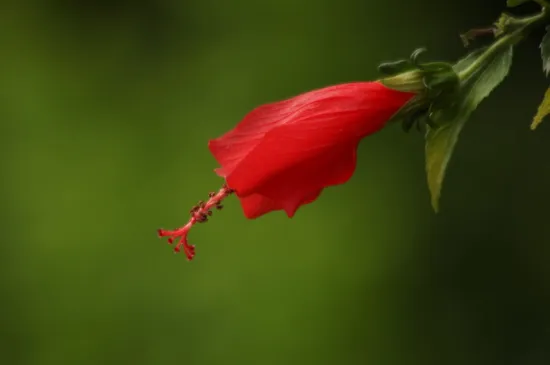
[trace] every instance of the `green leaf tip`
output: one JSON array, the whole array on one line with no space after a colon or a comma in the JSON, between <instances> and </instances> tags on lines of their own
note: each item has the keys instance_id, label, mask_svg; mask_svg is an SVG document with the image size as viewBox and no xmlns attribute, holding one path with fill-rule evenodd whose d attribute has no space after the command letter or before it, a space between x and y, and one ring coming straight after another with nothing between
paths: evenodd
<instances>
[{"instance_id":1,"label":"green leaf tip","mask_svg":"<svg viewBox=\"0 0 550 365\"><path fill-rule=\"evenodd\" d=\"M461 89L452 107L433 112L433 119L439 127L435 128L428 128L426 135L425 153L426 157L426 169L428 186L431 196L431 204L435 212L439 212L439 203L443 181L445 176L446 170L461 131L472 112L476 109L480 102L488 96L504 79L508 74L512 61L513 50L512 45L484 62L482 67L468 78L462 81ZM454 68L457 73L465 69L475 61L482 53L481 49L470 54L455 64Z\"/></svg>"},{"instance_id":2,"label":"green leaf tip","mask_svg":"<svg viewBox=\"0 0 550 365\"><path fill-rule=\"evenodd\" d=\"M546 116L550 114L550 87L546 92L544 96L543 100L539 106L536 114L534 117L530 127L532 129L530 130L535 130L540 123L541 123Z\"/></svg>"}]
</instances>

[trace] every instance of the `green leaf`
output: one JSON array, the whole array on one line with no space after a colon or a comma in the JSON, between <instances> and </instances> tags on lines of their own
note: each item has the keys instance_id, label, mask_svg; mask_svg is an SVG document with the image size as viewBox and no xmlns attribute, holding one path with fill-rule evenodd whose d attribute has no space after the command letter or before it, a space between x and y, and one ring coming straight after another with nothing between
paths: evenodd
<instances>
[{"instance_id":1,"label":"green leaf","mask_svg":"<svg viewBox=\"0 0 550 365\"><path fill-rule=\"evenodd\" d=\"M542 121L546 116L550 114L550 87L546 92L544 96L543 100L539 106L539 107L536 114L530 127L532 131L536 129L536 128Z\"/></svg>"},{"instance_id":2,"label":"green leaf","mask_svg":"<svg viewBox=\"0 0 550 365\"><path fill-rule=\"evenodd\" d=\"M543 71L545 72L546 76L548 76L550 72L550 27L545 28L547 31L542 40L540 45L542 61L543 63Z\"/></svg>"},{"instance_id":3,"label":"green leaf","mask_svg":"<svg viewBox=\"0 0 550 365\"><path fill-rule=\"evenodd\" d=\"M479 70L466 80L464 80L459 93L453 106L445 109L434 111L432 119L439 126L434 129L428 128L425 147L426 157L426 168L428 184L431 195L432 208L437 212L439 208L439 200L443 181L447 167L460 133L466 121L482 100L488 96L503 80L508 74L512 61L512 46L486 61ZM456 64L454 68L457 73L467 68L484 50L480 50L470 54Z\"/></svg>"},{"instance_id":4,"label":"green leaf","mask_svg":"<svg viewBox=\"0 0 550 365\"><path fill-rule=\"evenodd\" d=\"M532 0L507 0L507 7L515 7L527 2L529 2Z\"/></svg>"}]
</instances>

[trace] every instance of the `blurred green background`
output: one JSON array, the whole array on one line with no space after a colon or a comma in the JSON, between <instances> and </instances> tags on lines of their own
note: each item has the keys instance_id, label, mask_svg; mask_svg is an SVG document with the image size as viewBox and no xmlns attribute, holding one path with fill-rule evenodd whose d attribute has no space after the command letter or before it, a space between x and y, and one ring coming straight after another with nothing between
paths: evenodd
<instances>
[{"instance_id":1,"label":"blurred green background","mask_svg":"<svg viewBox=\"0 0 550 365\"><path fill-rule=\"evenodd\" d=\"M316 1L274 0L251 1L99 0L3 1L0 8L0 141L2 240L0 247L0 364L317 364L513 364L550 364L550 122L532 133L528 126L548 84L541 71L537 35L518 48L510 78L478 109L463 132L448 172L439 216L431 211L424 173L422 134L404 134L397 125L365 140L360 147L357 173L348 184L326 190L318 201L301 209L291 221L280 211L253 221L246 220L236 199L227 202L225 210L190 234L199 254L191 264L155 236L157 227L174 228L186 222L190 206L223 183L211 170L217 166L205 144L230 129L254 106L331 84L377 78L376 64L407 56L417 47L426 46L433 59L454 60L465 53L457 34L472 27L490 25L503 9L505 1L378 1L362 0Z\"/></svg>"}]
</instances>

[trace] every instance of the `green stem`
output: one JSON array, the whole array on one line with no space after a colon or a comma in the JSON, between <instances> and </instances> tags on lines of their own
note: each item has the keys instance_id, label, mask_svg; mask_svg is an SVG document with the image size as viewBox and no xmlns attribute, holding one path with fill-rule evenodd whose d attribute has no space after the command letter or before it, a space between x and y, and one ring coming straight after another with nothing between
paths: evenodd
<instances>
[{"instance_id":1,"label":"green stem","mask_svg":"<svg viewBox=\"0 0 550 365\"><path fill-rule=\"evenodd\" d=\"M508 47L514 45L520 41L533 29L545 23L550 16L550 12L547 7L543 7L540 13L533 16L517 19L513 19L513 25L517 26L514 30L501 36L466 69L459 73L459 79L462 81L467 79L473 75L480 67L484 65L486 61L490 59L494 56Z\"/></svg>"}]
</instances>

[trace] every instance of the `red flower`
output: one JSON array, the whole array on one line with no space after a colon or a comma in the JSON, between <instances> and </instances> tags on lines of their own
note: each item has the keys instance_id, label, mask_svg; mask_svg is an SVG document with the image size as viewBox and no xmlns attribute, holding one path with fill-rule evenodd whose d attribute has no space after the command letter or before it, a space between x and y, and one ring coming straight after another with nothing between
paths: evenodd
<instances>
[{"instance_id":1,"label":"red flower","mask_svg":"<svg viewBox=\"0 0 550 365\"><path fill-rule=\"evenodd\" d=\"M209 142L209 149L221 166L215 171L228 183L217 193L211 193L209 201L205 203L201 202L191 210L191 219L184 227L173 231L159 230L159 236L169 236L170 244L176 237L180 238L176 251L183 246L189 260L194 256L194 247L187 243L187 232L196 223L206 221L212 207L217 206L228 195L235 192L239 199L246 217L252 219L274 210L283 210L291 218L300 206L314 202L325 187L341 184L349 180L355 170L357 145L362 138L383 128L388 120L416 94L409 92L398 91L387 87L379 82L357 82L332 86L308 92L286 100L261 106L249 113L235 128L224 135Z\"/></svg>"},{"instance_id":2,"label":"red flower","mask_svg":"<svg viewBox=\"0 0 550 365\"><path fill-rule=\"evenodd\" d=\"M381 129L385 124L415 94L391 89L378 82L358 82L332 86L308 92L287 100L261 106L251 112L231 131L209 143L209 149L222 167L215 171L220 176L225 178L228 185L235 190L247 218L255 218L274 210L284 210L290 218L300 206L314 201L325 187L341 184L349 180L355 170L357 145L362 138Z\"/></svg>"}]
</instances>

